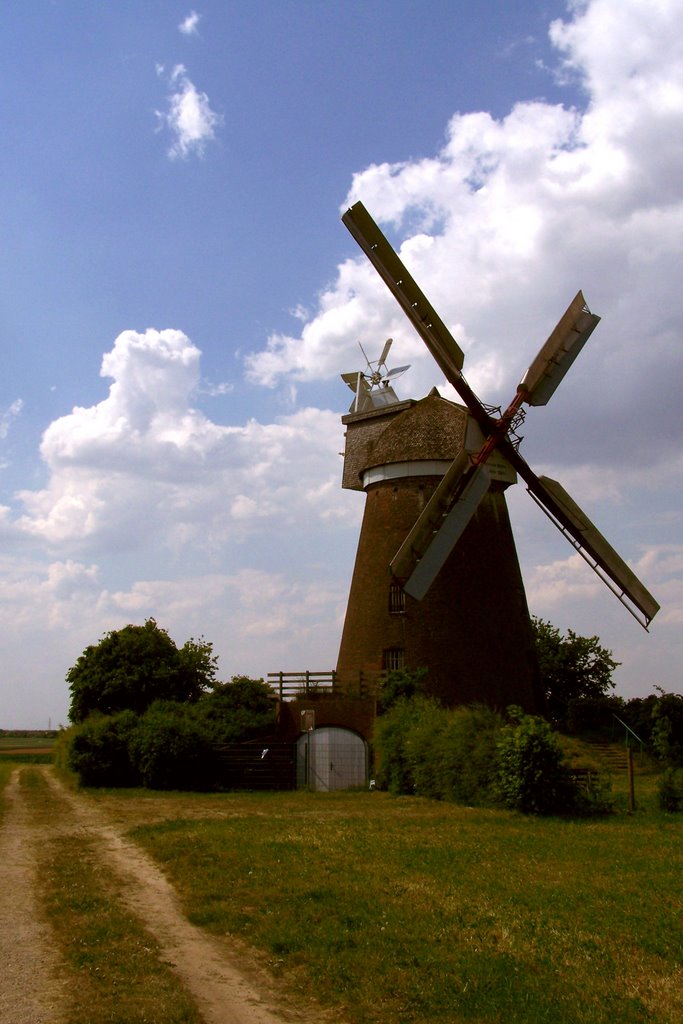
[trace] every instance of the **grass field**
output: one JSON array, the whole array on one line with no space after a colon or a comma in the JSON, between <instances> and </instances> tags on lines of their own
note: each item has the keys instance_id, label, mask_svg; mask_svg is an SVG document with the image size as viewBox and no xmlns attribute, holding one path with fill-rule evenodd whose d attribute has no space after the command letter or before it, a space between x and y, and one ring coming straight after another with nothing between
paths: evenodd
<instances>
[{"instance_id":1,"label":"grass field","mask_svg":"<svg viewBox=\"0 0 683 1024\"><path fill-rule=\"evenodd\" d=\"M656 810L654 775L637 778L637 812L584 821L526 818L511 812L467 808L382 793L155 794L143 791L100 791L86 794L148 850L174 882L189 919L212 932L234 934L263 953L285 987L313 997L349 1024L460 1024L536 1024L542 1022L592 1024L679 1024L683 1017L683 815L666 815ZM97 875L87 851L63 850L53 866L52 912L79 926L63 930L62 942L90 927L104 910L95 892L73 908L70 893L79 888L80 862L86 891ZM625 806L622 779L616 781L617 806ZM125 927L117 948L125 948Z\"/></svg>"},{"instance_id":2,"label":"grass field","mask_svg":"<svg viewBox=\"0 0 683 1024\"><path fill-rule=\"evenodd\" d=\"M192 921L218 933L234 933L269 955L272 969L357 1024L414 1024L467 1021L490 1024L566 1021L578 1024L679 1023L683 1018L683 891L681 885L681 823L651 809L598 821L535 820L504 812L477 810L382 794L298 794L225 795L222 816L208 820L173 820L137 829L134 834L173 878Z\"/></svg>"}]
</instances>

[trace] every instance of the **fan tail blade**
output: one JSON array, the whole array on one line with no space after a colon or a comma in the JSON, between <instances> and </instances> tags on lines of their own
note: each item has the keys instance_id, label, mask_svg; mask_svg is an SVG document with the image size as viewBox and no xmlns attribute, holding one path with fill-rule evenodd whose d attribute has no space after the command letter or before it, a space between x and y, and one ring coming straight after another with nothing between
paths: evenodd
<instances>
[{"instance_id":1,"label":"fan tail blade","mask_svg":"<svg viewBox=\"0 0 683 1024\"><path fill-rule=\"evenodd\" d=\"M424 596L465 529L490 485L490 477L485 467L472 465L467 454L464 450L455 460L436 489L418 520L391 563L391 572L398 578L407 579L404 588L407 593L419 600Z\"/></svg>"},{"instance_id":2,"label":"fan tail blade","mask_svg":"<svg viewBox=\"0 0 683 1024\"><path fill-rule=\"evenodd\" d=\"M600 320L599 316L589 312L582 292L579 291L528 369L519 385L519 390L526 392L524 400L529 405L537 406L546 405Z\"/></svg>"},{"instance_id":3,"label":"fan tail blade","mask_svg":"<svg viewBox=\"0 0 683 1024\"><path fill-rule=\"evenodd\" d=\"M355 393L359 390L368 391L370 390L370 386L362 373L358 372L340 374L342 379Z\"/></svg>"},{"instance_id":4,"label":"fan tail blade","mask_svg":"<svg viewBox=\"0 0 683 1024\"><path fill-rule=\"evenodd\" d=\"M406 365L404 366L397 367L388 371L385 376L385 379L393 378L407 371L410 367L410 365Z\"/></svg>"},{"instance_id":5,"label":"fan tail blade","mask_svg":"<svg viewBox=\"0 0 683 1024\"><path fill-rule=\"evenodd\" d=\"M378 368L381 366L386 364L386 359L393 342L393 338L388 338L386 341L380 357L377 364Z\"/></svg>"},{"instance_id":6,"label":"fan tail blade","mask_svg":"<svg viewBox=\"0 0 683 1024\"><path fill-rule=\"evenodd\" d=\"M631 612L640 621L639 617L630 605L639 611L645 621L640 623L647 627L659 609L659 604L588 517L573 500L559 483L546 476L536 478L539 485L528 489L533 497L560 530L572 538L571 542Z\"/></svg>"}]
</instances>

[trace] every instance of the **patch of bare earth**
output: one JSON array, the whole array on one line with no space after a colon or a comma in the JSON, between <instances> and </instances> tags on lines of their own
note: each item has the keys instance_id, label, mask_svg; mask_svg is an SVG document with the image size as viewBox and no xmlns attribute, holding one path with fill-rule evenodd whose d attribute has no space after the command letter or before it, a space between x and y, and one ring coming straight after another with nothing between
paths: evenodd
<instances>
[{"instance_id":1,"label":"patch of bare earth","mask_svg":"<svg viewBox=\"0 0 683 1024\"><path fill-rule=\"evenodd\" d=\"M0 1002L0 1020L5 1024L58 1024L63 1007L63 993L55 981L60 967L54 955L47 926L42 923L33 893L34 879L31 870L33 844L48 840L45 829L53 828L55 834L75 829L93 839L101 855L124 883L124 902L159 944L163 960L171 965L194 1000L206 1024L319 1024L329 1017L325 1010L288 999L259 961L259 955L231 938L223 940L207 934L191 924L183 914L175 891L153 861L124 835L120 824L111 821L94 802L65 788L49 769L42 769L56 802L61 805L52 825L43 826L39 836L26 817L19 790L14 781L10 793L10 806L0 840L0 865L7 865L9 857L19 865L9 886L2 883L0 898L5 937L11 924L17 961L9 987L13 1002ZM41 969L40 985L36 985L36 960ZM4 996L5 979L0 977L0 989ZM17 896L7 899L10 890Z\"/></svg>"}]
</instances>

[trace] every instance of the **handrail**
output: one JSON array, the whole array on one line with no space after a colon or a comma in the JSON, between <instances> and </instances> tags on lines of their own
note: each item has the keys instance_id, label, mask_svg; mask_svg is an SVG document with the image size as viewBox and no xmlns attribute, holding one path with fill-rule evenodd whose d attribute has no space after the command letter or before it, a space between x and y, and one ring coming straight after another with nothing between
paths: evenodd
<instances>
[{"instance_id":1,"label":"handrail","mask_svg":"<svg viewBox=\"0 0 683 1024\"><path fill-rule=\"evenodd\" d=\"M614 713L612 711L612 717L624 727L635 739L640 745L640 750L642 755L644 745L644 741L639 737L637 735L627 724ZM628 747L628 736L626 739L626 744Z\"/></svg>"}]
</instances>

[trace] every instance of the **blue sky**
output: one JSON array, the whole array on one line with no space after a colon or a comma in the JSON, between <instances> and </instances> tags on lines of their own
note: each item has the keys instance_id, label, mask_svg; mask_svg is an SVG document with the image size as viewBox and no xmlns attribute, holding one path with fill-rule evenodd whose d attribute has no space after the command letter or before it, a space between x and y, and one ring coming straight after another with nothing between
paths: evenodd
<instances>
[{"instance_id":1,"label":"blue sky","mask_svg":"<svg viewBox=\"0 0 683 1024\"><path fill-rule=\"evenodd\" d=\"M42 726L66 721L66 669L104 632L153 615L180 642L202 634L215 645L222 675L334 667L363 501L340 488L342 427L349 396L338 374L358 367L358 340L376 351L391 334L395 363L412 363L398 387L402 397L421 397L444 381L339 220L345 206L359 197L378 220L466 351L467 378L485 401L506 403L523 371L579 287L603 320L548 408L529 412L523 452L534 468L560 479L661 601L662 610L646 636L545 520L519 486L508 493L531 610L563 628L600 636L622 664L615 677L623 696L680 687L683 566L680 440L683 49L680 39L682 0L558 2L206 2L34 2L3 7L0 51L5 72L0 160L0 318L4 371L0 388L0 510L3 662L1 727Z\"/></svg>"}]
</instances>

